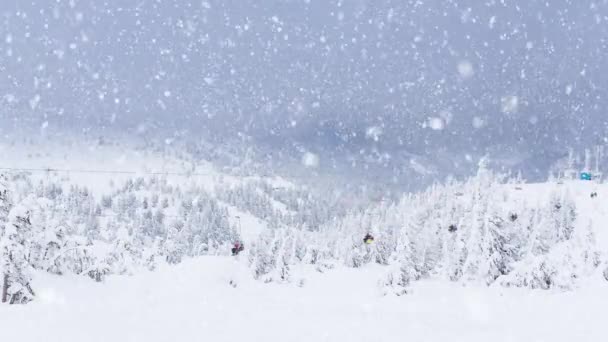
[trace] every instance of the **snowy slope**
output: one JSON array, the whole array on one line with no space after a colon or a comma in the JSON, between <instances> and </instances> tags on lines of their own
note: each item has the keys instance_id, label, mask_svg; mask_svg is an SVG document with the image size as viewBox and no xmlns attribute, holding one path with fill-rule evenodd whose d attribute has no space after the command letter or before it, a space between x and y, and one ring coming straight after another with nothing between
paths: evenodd
<instances>
[{"instance_id":1,"label":"snowy slope","mask_svg":"<svg viewBox=\"0 0 608 342\"><path fill-rule=\"evenodd\" d=\"M2 157L0 164L0 171L15 169L25 169L31 171L33 176L44 177L60 177L73 183L85 186L97 193L111 192L112 184L119 184L132 177L158 175L167 175L169 183L178 183L182 184L193 183L203 186L210 191L220 182L228 185L250 180L258 180L263 179L270 182L277 187L291 187L292 183L279 177L238 177L219 170L206 160L182 157L170 147L163 151L153 151L139 147L135 143L120 140L113 143L101 143L80 138L65 141L57 138L46 140L42 139L27 143L4 139L0 140L0 153ZM44 172L48 169L60 171Z\"/></svg>"},{"instance_id":2,"label":"snowy slope","mask_svg":"<svg viewBox=\"0 0 608 342\"><path fill-rule=\"evenodd\" d=\"M331 261L329 268L298 263L291 265L290 281L266 283L254 279L249 250L235 258L223 256L201 256L171 266L161 263L157 270L128 276L110 276L100 284L82 276L57 276L37 272L33 282L37 295L35 301L23 306L0 305L0 327L8 325L12 329L0 329L0 341L173 341L177 340L250 341L386 341L404 340L425 341L600 341L604 339L603 314L608 297L608 283L602 277L608 253L608 210L603 203L608 196L608 185L591 182L566 181L537 184L505 184L491 189L504 206L504 213L524 208L541 208L556 195L567 194L577 207L576 229L591 227L604 264L590 277L581 279L572 291L566 292L556 289L546 291L504 287L497 283L489 287L468 281L449 282L439 277L428 277L412 283L404 296L396 296L381 283L394 267L370 263L358 268L348 268L340 259ZM90 186L100 194L109 192L126 178L158 171L179 173L168 178L172 183L202 185L212 193L216 184L239 185L249 179L223 173L204 163L193 165L173 157L114 146L57 148L53 146L3 146L5 167L136 171L136 174L95 173L77 173L50 175L33 173L32 177L58 177L66 182ZM233 225L241 224L243 238L247 246L270 227L266 221L225 202ZM406 202L379 208L369 208L374 225L390 224L393 220L400 225L410 218ZM325 237L336 236L335 240L359 241L362 221L354 215ZM458 195L458 187L448 188L446 203L468 202L471 194ZM296 186L282 179L271 179L272 184L282 187ZM286 212L286 206L272 199L271 204L280 212ZM193 170L201 176L191 177L181 174Z\"/></svg>"},{"instance_id":3,"label":"snowy slope","mask_svg":"<svg viewBox=\"0 0 608 342\"><path fill-rule=\"evenodd\" d=\"M199 186L213 195L216 186L229 187L240 185L252 181L265 181L275 187L288 189L295 186L292 182L277 176L243 176L233 175L217 169L214 165L204 160L187 159L175 155L170 147L165 151L152 151L139 148L133 143L121 141L100 144L97 140L88 142L81 138L72 140L55 138L47 140L43 138L26 142L6 139L0 140L0 153L2 157L0 164L0 172L18 173L23 172L29 174L32 180L54 180L67 185L73 184L85 187L98 196L110 193L130 179L137 177L148 178L156 176L165 177L169 185ZM253 241L268 224L263 220L228 203L222 203L230 212L229 220L232 225L244 227L241 232L245 242ZM287 212L284 204L271 198L271 202L279 210Z\"/></svg>"},{"instance_id":4,"label":"snowy slope","mask_svg":"<svg viewBox=\"0 0 608 342\"><path fill-rule=\"evenodd\" d=\"M7 329L0 329L0 339L10 341L139 341L156 342L185 341L392 341L400 340L425 341L602 341L606 335L603 326L605 304L608 299L608 287L588 287L575 293L561 293L495 288L462 287L436 282L422 282L415 286L412 295L400 297L381 297L375 282L382 270L376 265L359 270L340 269L324 274L302 269L307 279L303 287L292 285L266 284L252 280L244 260L236 260L225 257L201 257L176 266L130 277L112 277L104 284L97 284L82 278L43 276L36 280L45 284L39 291L41 299L26 306L0 306L0 321ZM229 285L229 280L236 280L236 288Z\"/></svg>"}]
</instances>

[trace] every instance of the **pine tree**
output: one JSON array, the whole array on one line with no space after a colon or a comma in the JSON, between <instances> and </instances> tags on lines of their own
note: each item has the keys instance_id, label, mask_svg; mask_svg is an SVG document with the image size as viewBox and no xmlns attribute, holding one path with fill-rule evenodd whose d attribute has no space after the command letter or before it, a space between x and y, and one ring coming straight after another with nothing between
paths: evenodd
<instances>
[{"instance_id":1,"label":"pine tree","mask_svg":"<svg viewBox=\"0 0 608 342\"><path fill-rule=\"evenodd\" d=\"M410 244L407 235L402 231L397 237L395 252L393 259L390 265L391 269L386 276L382 285L386 289L388 289L398 296L404 295L408 293L411 282L418 280L421 276L416 273L411 257Z\"/></svg>"},{"instance_id":2,"label":"pine tree","mask_svg":"<svg viewBox=\"0 0 608 342\"><path fill-rule=\"evenodd\" d=\"M12 207L12 202L10 197L10 193L8 189L8 180L4 174L0 174L0 243L4 243L6 231L6 226L8 222L9 213ZM0 266L0 275L3 277L0 279L2 286L0 290L0 299L2 303L7 302L8 298L9 279L8 268L8 261L7 257L8 251L4 251L4 247L0 251L2 258L2 263Z\"/></svg>"},{"instance_id":3,"label":"pine tree","mask_svg":"<svg viewBox=\"0 0 608 342\"><path fill-rule=\"evenodd\" d=\"M183 256L185 255L186 249L181 240L180 239L180 231L184 228L184 223L180 221L174 221L168 229L167 235L165 239L163 244L162 253L165 257L166 262L170 264L176 264L181 262Z\"/></svg>"},{"instance_id":4,"label":"pine tree","mask_svg":"<svg viewBox=\"0 0 608 342\"><path fill-rule=\"evenodd\" d=\"M276 267L276 253L275 249L277 242L274 230L269 230L262 233L258 239L258 241L252 244L249 260L254 272L254 278L267 280L269 278L263 278L267 275Z\"/></svg>"},{"instance_id":5,"label":"pine tree","mask_svg":"<svg viewBox=\"0 0 608 342\"><path fill-rule=\"evenodd\" d=\"M33 233L32 225L30 221L30 209L21 203L10 210L8 221L5 225L3 233L0 237L0 251L2 259L3 278L2 293L2 302L13 304L21 304L26 303L32 300L35 294L31 286L31 266L28 259L29 253L30 241L32 241Z\"/></svg>"},{"instance_id":6,"label":"pine tree","mask_svg":"<svg viewBox=\"0 0 608 342\"><path fill-rule=\"evenodd\" d=\"M296 235L293 229L289 228L281 229L280 235L281 243L280 250L278 251L279 255L278 266L278 279L283 282L290 282L292 279L292 265L297 261L296 252Z\"/></svg>"},{"instance_id":7,"label":"pine tree","mask_svg":"<svg viewBox=\"0 0 608 342\"><path fill-rule=\"evenodd\" d=\"M467 256L466 243L466 235L465 226L463 223L463 217L465 217L465 212L461 205L453 202L449 202L445 217L440 224L442 228L439 234L443 235L442 242L442 259L439 268L444 277L452 281L457 281L463 276L463 267Z\"/></svg>"}]
</instances>

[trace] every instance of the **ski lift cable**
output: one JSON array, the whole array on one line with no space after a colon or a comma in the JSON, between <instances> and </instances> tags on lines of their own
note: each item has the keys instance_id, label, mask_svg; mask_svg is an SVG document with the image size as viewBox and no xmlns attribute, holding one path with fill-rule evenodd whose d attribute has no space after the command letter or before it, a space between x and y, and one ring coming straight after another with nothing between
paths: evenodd
<instances>
[{"instance_id":1,"label":"ski lift cable","mask_svg":"<svg viewBox=\"0 0 608 342\"><path fill-rule=\"evenodd\" d=\"M93 214L90 216L99 217L115 217L124 216L128 216L130 215L120 214ZM161 216L165 217L174 218L179 218L186 217L183 215L172 215L164 214Z\"/></svg>"},{"instance_id":2,"label":"ski lift cable","mask_svg":"<svg viewBox=\"0 0 608 342\"><path fill-rule=\"evenodd\" d=\"M144 175L171 176L183 176L187 177L194 176L209 176L214 174L208 173L204 173L172 172L149 172L141 171L113 170L105 170L83 169L71 169L49 168L17 168L1 167L0 171L15 172L40 172L49 173L53 172L58 173L74 173L97 174L121 174Z\"/></svg>"}]
</instances>

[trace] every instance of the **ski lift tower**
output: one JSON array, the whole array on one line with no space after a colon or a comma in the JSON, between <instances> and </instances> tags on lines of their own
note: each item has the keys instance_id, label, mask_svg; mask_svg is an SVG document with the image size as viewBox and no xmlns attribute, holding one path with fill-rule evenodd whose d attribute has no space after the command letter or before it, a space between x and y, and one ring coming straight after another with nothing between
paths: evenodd
<instances>
[{"instance_id":1,"label":"ski lift tower","mask_svg":"<svg viewBox=\"0 0 608 342\"><path fill-rule=\"evenodd\" d=\"M575 160L574 153L573 149L569 149L568 158L568 163L567 168L563 172L564 179L573 180L577 178L577 171L575 168Z\"/></svg>"},{"instance_id":2,"label":"ski lift tower","mask_svg":"<svg viewBox=\"0 0 608 342\"><path fill-rule=\"evenodd\" d=\"M601 182L603 174L602 174L601 170L601 166L603 157L603 153L604 147L599 145L597 147L596 145L595 156L595 170L593 175L593 179L599 182Z\"/></svg>"},{"instance_id":3,"label":"ski lift tower","mask_svg":"<svg viewBox=\"0 0 608 342\"><path fill-rule=\"evenodd\" d=\"M242 240L241 220L241 217L238 215L233 216L237 219L238 224L237 229L238 229L237 234L238 239Z\"/></svg>"},{"instance_id":4,"label":"ski lift tower","mask_svg":"<svg viewBox=\"0 0 608 342\"><path fill-rule=\"evenodd\" d=\"M381 220L384 224L386 220L386 208L384 208L384 204L386 203L386 199L383 197L377 197L372 200L375 205L375 209L368 213L369 219L369 226L368 230L370 231L377 230L377 226L374 230L374 219ZM380 222L376 222L376 226L381 223Z\"/></svg>"},{"instance_id":5,"label":"ski lift tower","mask_svg":"<svg viewBox=\"0 0 608 342\"><path fill-rule=\"evenodd\" d=\"M590 181L594 178L591 172L591 152L589 149L585 149L585 162L584 169L581 171L580 175L580 179L586 181Z\"/></svg>"}]
</instances>

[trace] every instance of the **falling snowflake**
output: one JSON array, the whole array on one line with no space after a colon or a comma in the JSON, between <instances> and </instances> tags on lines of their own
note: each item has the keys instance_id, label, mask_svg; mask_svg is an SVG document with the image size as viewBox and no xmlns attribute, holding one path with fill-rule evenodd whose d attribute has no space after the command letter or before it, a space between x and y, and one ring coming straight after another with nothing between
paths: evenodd
<instances>
[{"instance_id":1,"label":"falling snowflake","mask_svg":"<svg viewBox=\"0 0 608 342\"><path fill-rule=\"evenodd\" d=\"M497 20L496 21L496 16L492 16L489 21L488 26L490 29L494 29L495 25Z\"/></svg>"},{"instance_id":2,"label":"falling snowflake","mask_svg":"<svg viewBox=\"0 0 608 342\"><path fill-rule=\"evenodd\" d=\"M463 79L467 79L471 78L474 74L474 69L472 64L468 61L461 61L458 65L458 71L460 75Z\"/></svg>"},{"instance_id":3,"label":"falling snowflake","mask_svg":"<svg viewBox=\"0 0 608 342\"><path fill-rule=\"evenodd\" d=\"M29 104L31 109L34 110L37 108L41 100L41 96L38 94L36 94L33 98L29 100Z\"/></svg>"},{"instance_id":4,"label":"falling snowflake","mask_svg":"<svg viewBox=\"0 0 608 342\"><path fill-rule=\"evenodd\" d=\"M377 126L372 126L366 129L366 138L376 141L379 141L381 134L382 136L383 131L381 127Z\"/></svg>"},{"instance_id":5,"label":"falling snowflake","mask_svg":"<svg viewBox=\"0 0 608 342\"><path fill-rule=\"evenodd\" d=\"M319 165L320 160L319 159L318 155L315 154L310 152L305 152L302 158L302 163L305 167L312 168L317 168Z\"/></svg>"},{"instance_id":6,"label":"falling snowflake","mask_svg":"<svg viewBox=\"0 0 608 342\"><path fill-rule=\"evenodd\" d=\"M481 128L485 125L485 121L483 118L476 116L475 116L472 121L472 126L477 129Z\"/></svg>"},{"instance_id":7,"label":"falling snowflake","mask_svg":"<svg viewBox=\"0 0 608 342\"><path fill-rule=\"evenodd\" d=\"M510 95L512 96L505 96L501 98L501 111L506 114L512 113L516 113L518 110L519 104L519 100L517 96L516 96Z\"/></svg>"},{"instance_id":8,"label":"falling snowflake","mask_svg":"<svg viewBox=\"0 0 608 342\"><path fill-rule=\"evenodd\" d=\"M445 123L443 119L438 117L430 117L428 121L428 127L432 129L433 130L443 130L445 127Z\"/></svg>"}]
</instances>

